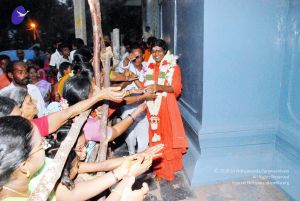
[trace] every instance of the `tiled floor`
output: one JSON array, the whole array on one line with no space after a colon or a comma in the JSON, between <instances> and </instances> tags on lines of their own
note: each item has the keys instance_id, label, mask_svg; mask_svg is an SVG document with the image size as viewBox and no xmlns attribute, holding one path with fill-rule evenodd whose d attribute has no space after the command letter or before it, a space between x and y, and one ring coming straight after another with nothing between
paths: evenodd
<instances>
[{"instance_id":1,"label":"tiled floor","mask_svg":"<svg viewBox=\"0 0 300 201\"><path fill-rule=\"evenodd\" d=\"M240 184L240 182L229 182L221 184L211 185L194 189L194 191L197 197L197 200L206 201L287 201L289 200L286 195L271 185L245 184ZM253 180L253 183L258 182L262 182L258 180Z\"/></svg>"},{"instance_id":2,"label":"tiled floor","mask_svg":"<svg viewBox=\"0 0 300 201\"><path fill-rule=\"evenodd\" d=\"M183 173L181 172L176 173L176 177L172 182L164 181L156 182L153 178L151 171L148 172L137 179L134 188L139 188L143 182L148 183L150 190L149 195L144 199L147 201L289 201L286 195L274 187L275 186L265 184L261 185L262 180L252 180L251 184L243 184L243 182L230 182L219 184L204 186L191 189ZM127 150L125 145L121 145L121 146L114 150L114 155L119 156L128 155Z\"/></svg>"}]
</instances>

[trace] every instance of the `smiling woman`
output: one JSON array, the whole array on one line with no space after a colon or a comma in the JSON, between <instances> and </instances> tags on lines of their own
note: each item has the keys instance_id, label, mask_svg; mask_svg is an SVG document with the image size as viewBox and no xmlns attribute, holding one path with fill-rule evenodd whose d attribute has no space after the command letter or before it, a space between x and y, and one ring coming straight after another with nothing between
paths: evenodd
<instances>
[{"instance_id":1,"label":"smiling woman","mask_svg":"<svg viewBox=\"0 0 300 201\"><path fill-rule=\"evenodd\" d=\"M45 159L45 154L42 148L42 141L38 129L29 121L19 116L0 117L0 151L0 198L4 200L15 200L19 198L26 198L30 194L30 190L28 190L28 184L34 174L43 166Z\"/></svg>"},{"instance_id":2,"label":"smiling woman","mask_svg":"<svg viewBox=\"0 0 300 201\"><path fill-rule=\"evenodd\" d=\"M158 97L154 100L148 100L147 103L148 108L147 115L150 123L149 136L149 143L151 147L159 143L163 143L165 146L162 152L162 159L154 161L154 172L158 181L162 178L168 180L174 180L174 173L182 169L182 154L186 152L187 144L184 128L176 98L181 94L182 87L181 80L181 74L179 66L176 63L176 57L169 52L165 41L159 39L154 41L151 47L151 56L148 62L148 68L146 73L145 90L155 92Z\"/></svg>"}]
</instances>

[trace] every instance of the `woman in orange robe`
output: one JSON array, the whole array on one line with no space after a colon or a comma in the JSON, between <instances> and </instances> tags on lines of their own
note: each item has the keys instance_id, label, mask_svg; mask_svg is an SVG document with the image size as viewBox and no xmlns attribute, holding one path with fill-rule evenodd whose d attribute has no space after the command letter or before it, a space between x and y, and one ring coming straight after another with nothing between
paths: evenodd
<instances>
[{"instance_id":1,"label":"woman in orange robe","mask_svg":"<svg viewBox=\"0 0 300 201\"><path fill-rule=\"evenodd\" d=\"M165 146L162 151L162 157L154 161L154 173L157 179L173 180L175 172L182 170L182 154L186 152L187 146L187 142L181 116L176 98L180 95L182 88L180 67L174 61L174 56L169 53L165 41L159 39L151 46L151 56L148 62L148 69L146 74L146 78L144 86L146 91L151 91L161 96L160 108L158 110L158 114L153 113L153 107L149 108L149 100L147 103L148 107L147 114L149 121L149 139L150 147L161 143ZM151 124L152 119L151 116L155 116L157 122L157 116L158 118L158 123L157 128L152 129Z\"/></svg>"}]
</instances>

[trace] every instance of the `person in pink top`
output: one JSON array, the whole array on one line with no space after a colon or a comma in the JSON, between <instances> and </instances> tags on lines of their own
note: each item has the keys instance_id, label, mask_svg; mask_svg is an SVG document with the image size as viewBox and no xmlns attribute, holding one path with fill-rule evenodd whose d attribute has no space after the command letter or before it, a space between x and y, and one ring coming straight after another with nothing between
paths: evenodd
<instances>
[{"instance_id":1,"label":"person in pink top","mask_svg":"<svg viewBox=\"0 0 300 201\"><path fill-rule=\"evenodd\" d=\"M118 101L122 100L126 93L123 89L121 91L119 87L115 87L105 88L101 90L99 89L97 94L94 94L94 96L90 97L75 104L74 105L60 111L52 113L48 115L38 118L34 118L37 114L37 108L35 102L27 92L26 88L18 87L17 86L1 95L12 99L17 103L17 107L15 107L13 111L7 112L7 116L10 115L20 115L33 122L38 128L40 133L43 137L47 136L52 133L53 133L64 124L67 120L72 118L80 114L88 109L98 102L105 99L106 100Z\"/></svg>"},{"instance_id":2,"label":"person in pink top","mask_svg":"<svg viewBox=\"0 0 300 201\"><path fill-rule=\"evenodd\" d=\"M91 89L93 88L93 84L87 76L82 75L78 75L69 78L65 83L63 90L63 97L67 102L69 106L72 106L80 101L84 100L92 96L95 92ZM125 118L123 120L112 127L107 127L108 136L110 136L109 141L113 140L127 130L128 128L135 120L146 108L146 104L141 104ZM90 116L87 121L83 128L84 134L87 141L93 141L100 142L100 128L101 126L99 117L94 118Z\"/></svg>"}]
</instances>

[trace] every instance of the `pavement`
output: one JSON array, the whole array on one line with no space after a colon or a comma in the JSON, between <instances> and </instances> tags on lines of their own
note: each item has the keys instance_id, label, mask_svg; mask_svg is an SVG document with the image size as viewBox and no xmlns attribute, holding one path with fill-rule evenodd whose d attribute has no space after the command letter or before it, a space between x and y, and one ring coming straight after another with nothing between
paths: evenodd
<instances>
[{"instance_id":1,"label":"pavement","mask_svg":"<svg viewBox=\"0 0 300 201\"><path fill-rule=\"evenodd\" d=\"M287 195L286 195L274 186L267 184L260 184L263 182L268 183L265 181L257 179L253 179L247 183L248 180L238 181L231 181L224 183L217 184L191 188L187 180L187 179L182 171L176 173L174 181L168 181L162 180L159 182L154 180L154 176L150 170L144 174L137 178L133 188L140 188L145 181L149 186L150 191L144 201L288 201L290 200ZM128 155L127 148L124 142L123 144L116 145L113 149L113 154L115 157Z\"/></svg>"}]
</instances>

